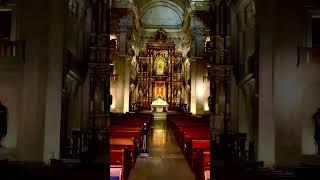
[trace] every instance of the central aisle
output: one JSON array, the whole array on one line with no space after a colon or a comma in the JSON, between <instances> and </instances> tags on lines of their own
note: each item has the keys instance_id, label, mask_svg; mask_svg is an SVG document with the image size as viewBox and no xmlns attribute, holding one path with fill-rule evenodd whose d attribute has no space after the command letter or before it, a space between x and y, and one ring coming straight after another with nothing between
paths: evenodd
<instances>
[{"instance_id":1,"label":"central aisle","mask_svg":"<svg viewBox=\"0 0 320 180\"><path fill-rule=\"evenodd\" d=\"M129 179L132 180L176 180L180 179L187 180L193 180L196 178L187 163L182 152L178 146L176 142L173 134L168 129L166 124L166 120L154 120L154 126L151 133L148 143L149 158L142 158L138 157L135 165L130 174Z\"/></svg>"}]
</instances>

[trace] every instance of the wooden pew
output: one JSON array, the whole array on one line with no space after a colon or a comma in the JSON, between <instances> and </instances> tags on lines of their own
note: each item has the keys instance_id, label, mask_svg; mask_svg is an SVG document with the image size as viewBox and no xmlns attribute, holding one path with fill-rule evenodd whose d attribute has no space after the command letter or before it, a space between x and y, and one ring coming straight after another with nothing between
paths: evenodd
<instances>
[{"instance_id":1,"label":"wooden pew","mask_svg":"<svg viewBox=\"0 0 320 180\"><path fill-rule=\"evenodd\" d=\"M196 177L196 180L204 180L206 176L210 178L210 172L208 175L208 171L210 171L210 151L205 151L202 149L197 149L195 152L195 157L193 160L193 169L195 173Z\"/></svg>"},{"instance_id":2,"label":"wooden pew","mask_svg":"<svg viewBox=\"0 0 320 180\"><path fill-rule=\"evenodd\" d=\"M151 128L152 116L148 115L134 115L128 114L124 115L123 114L119 115L113 115L111 120L110 133L110 153L113 151L120 151L125 149L127 153L127 160L122 162L121 166L119 163L120 155L115 153L111 154L111 159L117 159L114 163L118 169L124 168L123 172L123 179L128 178L129 173L134 164L139 152L142 145L142 138L144 125L146 125L148 131Z\"/></svg>"},{"instance_id":3,"label":"wooden pew","mask_svg":"<svg viewBox=\"0 0 320 180\"><path fill-rule=\"evenodd\" d=\"M203 118L195 117L188 115L168 115L168 124L170 128L174 134L178 144L183 151L188 162L191 168L195 173L197 180L202 180L206 178L210 178L210 127L209 120Z\"/></svg>"},{"instance_id":4,"label":"wooden pew","mask_svg":"<svg viewBox=\"0 0 320 180\"><path fill-rule=\"evenodd\" d=\"M197 157L197 153L199 150L203 150L205 152L204 155L205 156L204 158L205 160L209 160L209 162L204 162L206 163L210 163L210 139L199 139L201 140L195 139L191 139L187 144L186 152L186 156L188 161L191 165L191 167L193 170L195 166L194 162ZM209 154L207 153L208 151L209 153ZM209 155L209 157L206 156Z\"/></svg>"},{"instance_id":5,"label":"wooden pew","mask_svg":"<svg viewBox=\"0 0 320 180\"><path fill-rule=\"evenodd\" d=\"M124 180L128 179L130 168L131 163L129 162L131 161L130 154L131 152L126 148L116 149L118 148L113 148L111 149L110 150L110 177L113 176L118 176L120 180Z\"/></svg>"}]
</instances>

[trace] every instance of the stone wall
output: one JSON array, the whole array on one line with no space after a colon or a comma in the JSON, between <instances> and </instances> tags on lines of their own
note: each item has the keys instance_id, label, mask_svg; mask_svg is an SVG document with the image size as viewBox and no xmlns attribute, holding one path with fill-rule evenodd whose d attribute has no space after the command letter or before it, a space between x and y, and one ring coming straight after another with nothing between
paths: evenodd
<instances>
[{"instance_id":1,"label":"stone wall","mask_svg":"<svg viewBox=\"0 0 320 180\"><path fill-rule=\"evenodd\" d=\"M297 46L306 46L302 41L306 38L305 26L307 26L305 16L304 2L296 0L292 1L287 0L281 1L257 1L257 16L260 42L259 57L260 62L259 71L259 146L258 155L259 159L269 162L278 166L294 166L301 162L301 158L302 154L313 154L315 148L312 144L311 134L314 130L311 124L311 118L316 109L319 104L319 98L320 94L316 93L319 89L320 65L310 62L306 62L297 66L298 55L297 57Z\"/></svg>"}]
</instances>

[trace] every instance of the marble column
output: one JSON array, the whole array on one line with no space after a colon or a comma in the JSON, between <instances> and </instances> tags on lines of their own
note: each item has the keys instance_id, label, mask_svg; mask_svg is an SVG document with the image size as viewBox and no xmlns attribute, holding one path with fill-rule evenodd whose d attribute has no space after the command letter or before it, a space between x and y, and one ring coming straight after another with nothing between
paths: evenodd
<instances>
[{"instance_id":1,"label":"marble column","mask_svg":"<svg viewBox=\"0 0 320 180\"><path fill-rule=\"evenodd\" d=\"M204 50L205 45L204 30L204 25L203 21L199 18L198 18L196 13L192 13L191 16L191 28L190 28L192 40L191 45L190 54L191 52L191 57L201 57Z\"/></svg>"},{"instance_id":2,"label":"marble column","mask_svg":"<svg viewBox=\"0 0 320 180\"><path fill-rule=\"evenodd\" d=\"M21 21L21 39L26 40L27 44L25 51L26 51L26 55L23 73L23 89L21 102L22 114L18 129L17 155L17 159L23 161L42 161L44 156L43 157L45 127L46 109L46 103L48 56L48 44L49 40L48 36L49 8L47 2L40 0L33 0L29 1L17 1L17 9L18 15ZM42 27L40 28L34 28L36 27Z\"/></svg>"},{"instance_id":3,"label":"marble column","mask_svg":"<svg viewBox=\"0 0 320 180\"><path fill-rule=\"evenodd\" d=\"M196 80L197 68L196 59L191 58L190 61L190 71L191 87L191 98L190 111L192 114L196 114L197 104L196 87Z\"/></svg>"},{"instance_id":4,"label":"marble column","mask_svg":"<svg viewBox=\"0 0 320 180\"><path fill-rule=\"evenodd\" d=\"M62 86L62 80L63 58L64 36L64 14L65 4L64 0L49 0L49 29L48 60L48 73L47 77L46 98L45 124L44 127L44 147L43 158L45 162L49 162L51 158L60 159L60 134L61 120Z\"/></svg>"},{"instance_id":5,"label":"marble column","mask_svg":"<svg viewBox=\"0 0 320 180\"><path fill-rule=\"evenodd\" d=\"M256 2L257 16L256 14L257 22L257 26L259 39L259 81L259 115L258 130L259 128L258 137L258 160L264 161L267 166L272 166L275 162L275 123L273 115L273 49L273 45L274 21L273 23L274 14L271 10L275 8L275 0L265 1L260 0ZM265 26L266 23L269 26Z\"/></svg>"},{"instance_id":6,"label":"marble column","mask_svg":"<svg viewBox=\"0 0 320 180\"><path fill-rule=\"evenodd\" d=\"M128 54L129 49L127 49L128 45L128 36L131 35L131 27L133 22L132 21L132 17L130 14L120 19L119 26L119 38L118 42L119 50L121 55L125 55Z\"/></svg>"}]
</instances>

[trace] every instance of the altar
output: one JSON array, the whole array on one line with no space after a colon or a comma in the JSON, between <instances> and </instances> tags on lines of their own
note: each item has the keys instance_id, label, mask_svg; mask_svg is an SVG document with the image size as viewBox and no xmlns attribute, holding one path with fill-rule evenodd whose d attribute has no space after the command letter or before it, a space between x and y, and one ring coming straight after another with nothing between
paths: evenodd
<instances>
[{"instance_id":1,"label":"altar","mask_svg":"<svg viewBox=\"0 0 320 180\"><path fill-rule=\"evenodd\" d=\"M169 107L168 103L159 97L158 99L153 101L151 105L152 111L155 112L167 112L168 110L168 105Z\"/></svg>"},{"instance_id":2,"label":"altar","mask_svg":"<svg viewBox=\"0 0 320 180\"><path fill-rule=\"evenodd\" d=\"M146 50L140 51L139 56L137 60L137 86L136 101L139 106L142 110L150 110L150 109L154 112L165 112L169 110L169 106L172 110L179 106L184 101L183 97L186 96L182 93L184 92L183 75L183 60L181 52L175 52L175 43L171 40L167 39L165 32L163 30L159 30L155 35L154 40L151 40L146 43Z\"/></svg>"}]
</instances>

